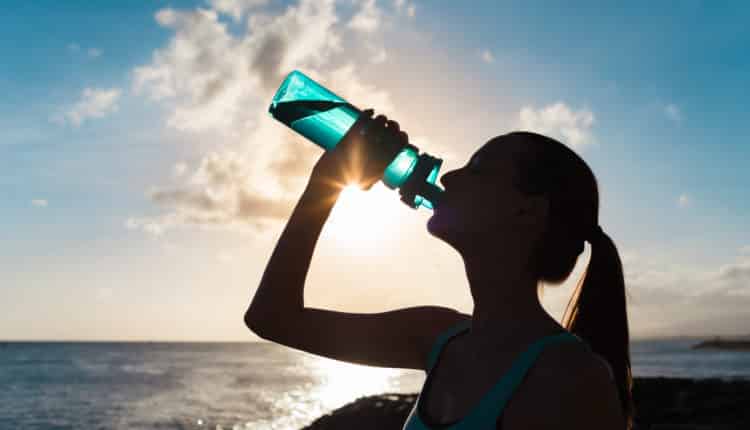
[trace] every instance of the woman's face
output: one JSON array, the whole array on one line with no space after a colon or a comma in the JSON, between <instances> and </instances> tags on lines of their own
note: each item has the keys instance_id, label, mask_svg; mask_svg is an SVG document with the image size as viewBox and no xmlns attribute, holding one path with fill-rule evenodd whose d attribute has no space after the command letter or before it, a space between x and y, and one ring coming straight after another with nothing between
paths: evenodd
<instances>
[{"instance_id":1,"label":"woman's face","mask_svg":"<svg viewBox=\"0 0 750 430\"><path fill-rule=\"evenodd\" d=\"M501 136L490 140L475 152L464 167L445 173L440 180L445 190L440 205L436 207L427 225L428 231L435 236L441 238L459 251L484 244L493 245L500 241L513 243L517 239L527 237L529 225L519 217L529 198L514 187L515 169L512 149L518 147L517 143Z\"/></svg>"}]
</instances>

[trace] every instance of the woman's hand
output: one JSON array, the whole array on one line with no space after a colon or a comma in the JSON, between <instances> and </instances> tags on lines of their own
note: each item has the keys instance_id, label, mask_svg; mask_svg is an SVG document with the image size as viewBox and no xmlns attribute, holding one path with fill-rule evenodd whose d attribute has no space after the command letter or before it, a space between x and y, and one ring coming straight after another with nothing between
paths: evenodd
<instances>
[{"instance_id":1,"label":"woman's hand","mask_svg":"<svg viewBox=\"0 0 750 430\"><path fill-rule=\"evenodd\" d=\"M355 184L363 190L369 190L377 181L381 179L386 168L408 141L408 135L399 128L397 121L389 120L382 114L372 118L373 109L365 109L360 116L340 142L331 150L325 152L314 166L310 182L341 188L349 184Z\"/></svg>"}]
</instances>

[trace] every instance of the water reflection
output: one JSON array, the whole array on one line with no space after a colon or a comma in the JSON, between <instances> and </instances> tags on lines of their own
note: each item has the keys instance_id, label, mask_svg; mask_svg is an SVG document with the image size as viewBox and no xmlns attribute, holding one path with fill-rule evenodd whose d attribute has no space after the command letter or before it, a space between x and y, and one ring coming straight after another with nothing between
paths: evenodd
<instances>
[{"instance_id":1,"label":"water reflection","mask_svg":"<svg viewBox=\"0 0 750 430\"><path fill-rule=\"evenodd\" d=\"M309 368L318 379L318 384L312 388L311 395L320 400L321 408L328 409L337 408L362 396L382 393L388 391L394 391L399 389L399 385L394 383L403 373L401 369L370 367L323 358L320 358L311 363Z\"/></svg>"}]
</instances>

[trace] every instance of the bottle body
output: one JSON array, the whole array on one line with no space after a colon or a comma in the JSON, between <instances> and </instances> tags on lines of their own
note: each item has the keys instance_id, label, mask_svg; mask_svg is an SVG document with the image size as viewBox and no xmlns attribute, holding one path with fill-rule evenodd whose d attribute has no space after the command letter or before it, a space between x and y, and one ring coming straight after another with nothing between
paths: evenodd
<instances>
[{"instance_id":1,"label":"bottle body","mask_svg":"<svg viewBox=\"0 0 750 430\"><path fill-rule=\"evenodd\" d=\"M269 107L269 113L278 120L326 150L333 149L361 115L361 110L300 72L296 70L288 74L277 91ZM414 208L423 207L433 209L443 191L435 185L442 160L424 154L420 156L419 149L407 143L398 153L384 171L382 182L391 189L401 188L402 201Z\"/></svg>"}]
</instances>

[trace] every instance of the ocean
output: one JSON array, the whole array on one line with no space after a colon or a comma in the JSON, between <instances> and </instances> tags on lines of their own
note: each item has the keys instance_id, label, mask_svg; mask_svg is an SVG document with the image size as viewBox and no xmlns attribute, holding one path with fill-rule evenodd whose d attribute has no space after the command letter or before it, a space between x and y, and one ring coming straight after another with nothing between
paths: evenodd
<instances>
[{"instance_id":1,"label":"ocean","mask_svg":"<svg viewBox=\"0 0 750 430\"><path fill-rule=\"evenodd\" d=\"M14 343L0 343L0 429L246 429L299 429L318 417L362 396L387 392L402 393L419 392L426 376L423 371L366 367L332 360L265 342L249 343ZM633 375L699 378L750 379L750 352L730 352L689 349L698 339L633 341L630 345Z\"/></svg>"}]
</instances>

